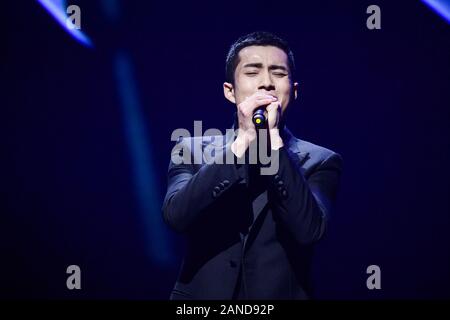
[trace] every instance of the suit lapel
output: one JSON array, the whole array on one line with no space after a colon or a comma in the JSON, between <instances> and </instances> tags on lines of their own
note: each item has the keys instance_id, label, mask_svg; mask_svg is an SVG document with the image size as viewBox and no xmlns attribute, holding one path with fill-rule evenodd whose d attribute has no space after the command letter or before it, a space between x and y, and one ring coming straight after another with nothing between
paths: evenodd
<instances>
[{"instance_id":1,"label":"suit lapel","mask_svg":"<svg viewBox=\"0 0 450 320\"><path fill-rule=\"evenodd\" d=\"M267 213L268 199L268 193L266 189L254 200L252 204L254 220L252 224L249 229L249 233L244 237L244 249L244 253L248 249L256 236L261 227ZM308 159L309 153L301 151L300 146L300 140L294 137L288 129L284 128L282 136L283 140L287 147L287 152L290 153L290 158L294 160L294 164L300 171L300 169L304 162Z\"/></svg>"},{"instance_id":2,"label":"suit lapel","mask_svg":"<svg viewBox=\"0 0 450 320\"><path fill-rule=\"evenodd\" d=\"M268 193L266 189L256 197L252 203L254 221L249 227L249 232L243 236L243 248L244 252L247 250L253 241L261 227L266 215L268 211ZM296 139L286 127L281 131L281 135L286 146L287 151L290 155L290 157L293 161L295 166L300 169L304 162L308 159L309 153L302 151L300 145L302 140ZM210 144L217 150L221 151L215 154L217 156L221 156L225 153L227 148L234 140L235 135L234 131L228 131L227 134L222 136L222 138L216 137L211 140L203 141L202 148L209 144ZM247 183L244 178L240 183Z\"/></svg>"}]
</instances>

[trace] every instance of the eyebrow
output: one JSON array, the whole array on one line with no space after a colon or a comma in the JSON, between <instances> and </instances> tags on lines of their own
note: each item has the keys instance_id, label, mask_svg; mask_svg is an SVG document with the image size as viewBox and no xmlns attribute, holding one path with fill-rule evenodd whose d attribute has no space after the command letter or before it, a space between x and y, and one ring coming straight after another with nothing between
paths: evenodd
<instances>
[{"instance_id":1,"label":"eyebrow","mask_svg":"<svg viewBox=\"0 0 450 320\"><path fill-rule=\"evenodd\" d=\"M269 68L269 70L283 70L287 72L288 72L288 70L285 66L281 65L270 65ZM243 66L243 68L250 67L261 68L259 69L263 68L263 64L261 63L248 63Z\"/></svg>"}]
</instances>

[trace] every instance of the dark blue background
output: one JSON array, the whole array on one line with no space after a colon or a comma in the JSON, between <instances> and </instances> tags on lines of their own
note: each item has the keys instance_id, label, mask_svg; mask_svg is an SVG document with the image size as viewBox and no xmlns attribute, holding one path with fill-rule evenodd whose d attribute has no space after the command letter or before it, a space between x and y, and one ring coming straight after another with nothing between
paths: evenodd
<instances>
[{"instance_id":1,"label":"dark blue background","mask_svg":"<svg viewBox=\"0 0 450 320\"><path fill-rule=\"evenodd\" d=\"M318 299L450 298L449 138L450 134L450 25L419 1L389 2L309 1L241 3L217 2L198 4L117 0L113 1L76 1L82 11L82 30L93 39L94 48L84 47L63 30L37 2L9 3L2 11L1 77L2 81L0 117L2 134L0 253L0 296L12 298L87 298L166 299L175 280L183 250L182 239L162 224L160 209L166 186L166 171L172 146L170 135L175 128L186 128L192 132L194 120L203 120L203 128L225 129L231 125L234 106L224 100L222 88L225 56L230 45L237 37L255 30L271 30L289 41L295 54L300 85L300 99L292 107L288 124L292 132L301 138L337 151L344 157L345 170L327 238L318 245L314 263L314 274ZM82 271L82 290L69 291L66 287L66 266L78 264ZM366 287L366 267L372 264L381 266L381 290L369 291ZM381 30L368 30L366 9L371 3L381 6ZM134 119L143 125L140 137L130 135L127 108L130 104L139 112ZM133 143L152 159L137 156ZM134 159L144 159L145 168L136 169ZM150 186L145 189L136 177L141 177ZM141 209L144 201L151 207Z\"/></svg>"}]
</instances>

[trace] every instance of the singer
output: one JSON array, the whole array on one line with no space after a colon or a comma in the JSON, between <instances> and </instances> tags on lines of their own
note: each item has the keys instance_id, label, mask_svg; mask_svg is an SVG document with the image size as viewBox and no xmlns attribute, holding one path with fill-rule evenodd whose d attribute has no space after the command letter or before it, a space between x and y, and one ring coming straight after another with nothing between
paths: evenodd
<instances>
[{"instance_id":1,"label":"singer","mask_svg":"<svg viewBox=\"0 0 450 320\"><path fill-rule=\"evenodd\" d=\"M309 272L313 247L324 235L332 206L338 188L342 164L341 156L328 149L294 137L286 126L287 115L286 111L298 95L298 83L293 81L295 70L294 56L286 41L271 33L265 32L255 32L239 38L231 47L226 58L226 81L223 85L225 98L236 106L234 126L237 134L211 137L194 137L179 140L177 144L184 146L180 150L190 153L198 143L202 148L213 144L232 154L235 160L246 160L252 145L259 142L258 133L260 127L266 128L269 152L278 156L279 166L274 174L262 175L258 165L242 161L231 163L211 163L195 164L170 161L168 172L168 186L162 209L165 222L186 239L186 253L170 299L313 299Z\"/></svg>"}]
</instances>

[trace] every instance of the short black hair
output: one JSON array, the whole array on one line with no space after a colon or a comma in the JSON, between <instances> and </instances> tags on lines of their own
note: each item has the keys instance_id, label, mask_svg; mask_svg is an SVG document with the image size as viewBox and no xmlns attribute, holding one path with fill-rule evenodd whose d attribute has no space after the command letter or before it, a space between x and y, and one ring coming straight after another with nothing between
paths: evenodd
<instances>
[{"instance_id":1,"label":"short black hair","mask_svg":"<svg viewBox=\"0 0 450 320\"><path fill-rule=\"evenodd\" d=\"M246 35L241 37L234 42L231 46L229 50L226 58L226 62L225 75L226 81L234 84L234 73L239 62L239 58L238 53L244 48L250 46L274 46L279 48L287 54L290 74L292 78L295 73L295 67L294 56L287 42L274 34L269 32L263 31L258 31Z\"/></svg>"}]
</instances>

